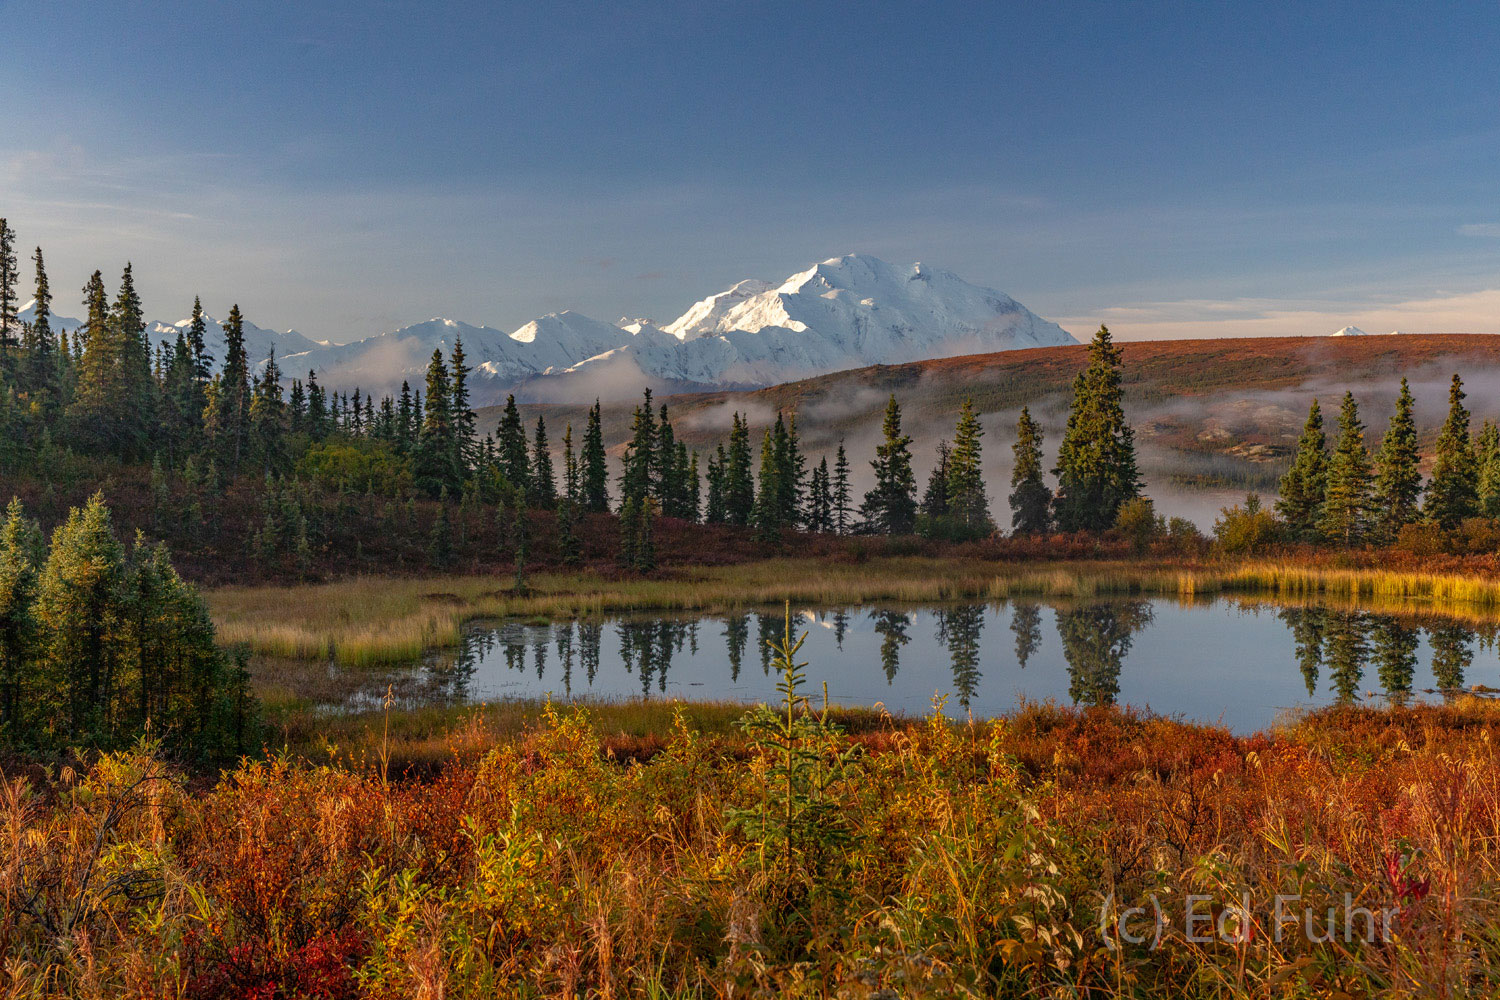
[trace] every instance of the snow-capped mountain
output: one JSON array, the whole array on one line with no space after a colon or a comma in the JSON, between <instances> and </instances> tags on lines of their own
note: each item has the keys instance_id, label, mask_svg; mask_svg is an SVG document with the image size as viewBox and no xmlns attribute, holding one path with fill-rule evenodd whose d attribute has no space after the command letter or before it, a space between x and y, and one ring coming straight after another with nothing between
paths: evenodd
<instances>
[{"instance_id":1,"label":"snow-capped mountain","mask_svg":"<svg viewBox=\"0 0 1500 1000\"><path fill-rule=\"evenodd\" d=\"M1033 314L1007 295L965 282L952 273L916 264L901 269L869 255L852 254L823 261L777 284L750 278L702 300L662 327L647 319L624 319L613 325L570 311L545 315L511 332L437 318L345 345L316 342L294 331L279 333L245 323L246 350L252 364L261 364L273 348L285 377L304 377L311 369L325 386L342 391L360 390L377 395L396 392L403 380L420 389L434 349L448 356L460 338L474 374L470 388L475 405L494 403L513 390L531 399L635 395L644 384L673 389L760 386L851 368L976 353L1077 343L1064 329ZM188 321L149 324L150 341L173 340ZM224 356L222 326L210 318L206 343L217 362ZM79 321L53 316L53 329L75 330Z\"/></svg>"},{"instance_id":2,"label":"snow-capped mountain","mask_svg":"<svg viewBox=\"0 0 1500 1000\"><path fill-rule=\"evenodd\" d=\"M1336 337L1363 336L1370 336L1367 332L1355 326L1350 325L1342 328L1329 336Z\"/></svg>"},{"instance_id":3,"label":"snow-capped mountain","mask_svg":"<svg viewBox=\"0 0 1500 1000\"><path fill-rule=\"evenodd\" d=\"M272 349L280 362L289 355L325 348L329 345L311 340L294 330L279 332L262 328L248 321L241 321L246 355L253 369L263 365ZM163 322L148 322L146 333L148 341L153 347L164 341L171 346L180 331L185 334L192 321L188 318L171 323ZM219 321L205 314L205 345L216 366L222 364L227 350L222 325Z\"/></svg>"},{"instance_id":4,"label":"snow-capped mountain","mask_svg":"<svg viewBox=\"0 0 1500 1000\"><path fill-rule=\"evenodd\" d=\"M439 318L347 345L313 347L281 359L284 372L300 374L314 368L326 386L382 393L396 390L403 379L419 387L434 349L449 353L459 336L474 372L473 393L476 404L492 403L513 389L529 397L565 398L570 395L635 394L644 383L675 388L766 385L842 369L972 353L1077 343L1071 335L999 292L969 284L953 274L918 264L900 269L868 255L854 254L824 261L777 284L749 279L698 302L664 327L645 319L624 319L612 325L569 311L543 316L510 333Z\"/></svg>"},{"instance_id":5,"label":"snow-capped mountain","mask_svg":"<svg viewBox=\"0 0 1500 1000\"><path fill-rule=\"evenodd\" d=\"M54 314L49 314L49 326L55 334L65 330L71 333L83 325L81 321L74 318L61 316ZM36 300L32 299L27 301L17 314L19 322L25 324L34 323L36 316Z\"/></svg>"},{"instance_id":6,"label":"snow-capped mountain","mask_svg":"<svg viewBox=\"0 0 1500 1000\"><path fill-rule=\"evenodd\" d=\"M264 329L245 320L243 327L246 354L252 365L262 365L273 348L279 360L288 355L324 349L331 345L312 340L293 330L282 333ZM173 343L179 330L185 333L191 322L190 318L173 322L155 321L147 322L146 337L153 348L162 341ZM205 344L216 365L222 363L226 350L222 324L212 317L205 315ZM49 313L49 325L54 333L66 332L73 333L84 325L83 320ZM27 302L17 314L21 323L30 323L35 321L35 299Z\"/></svg>"}]
</instances>

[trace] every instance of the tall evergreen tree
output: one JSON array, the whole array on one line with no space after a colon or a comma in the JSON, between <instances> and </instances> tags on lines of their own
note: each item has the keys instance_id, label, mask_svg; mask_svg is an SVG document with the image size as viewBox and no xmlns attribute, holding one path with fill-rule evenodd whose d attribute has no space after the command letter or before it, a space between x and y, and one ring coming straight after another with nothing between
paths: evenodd
<instances>
[{"instance_id":1,"label":"tall evergreen tree","mask_svg":"<svg viewBox=\"0 0 1500 1000\"><path fill-rule=\"evenodd\" d=\"M1395 409L1376 458L1376 478L1372 502L1375 518L1375 538L1387 543L1395 540L1402 527L1417 520L1422 481L1418 466L1420 457L1414 413L1414 402L1406 378L1403 377Z\"/></svg>"},{"instance_id":2,"label":"tall evergreen tree","mask_svg":"<svg viewBox=\"0 0 1500 1000\"><path fill-rule=\"evenodd\" d=\"M582 504L585 510L594 513L603 513L609 510L607 462L602 433L602 412L600 403L597 398L587 418L580 464L580 473L582 492Z\"/></svg>"},{"instance_id":3,"label":"tall evergreen tree","mask_svg":"<svg viewBox=\"0 0 1500 1000\"><path fill-rule=\"evenodd\" d=\"M564 476L563 485L563 497L567 502L576 506L580 503L582 496L582 483L580 469L575 452L570 422L565 427L563 442Z\"/></svg>"},{"instance_id":4,"label":"tall evergreen tree","mask_svg":"<svg viewBox=\"0 0 1500 1000\"><path fill-rule=\"evenodd\" d=\"M806 459L802 452L797 428L796 413L792 412L786 422L784 432L778 439L779 486L782 518L785 525L791 527L804 520L803 509L806 490Z\"/></svg>"},{"instance_id":5,"label":"tall evergreen tree","mask_svg":"<svg viewBox=\"0 0 1500 1000\"><path fill-rule=\"evenodd\" d=\"M653 484L655 479L657 430L650 388L645 390L644 405L637 406L634 412L631 437L626 446L621 479L621 503L633 500L643 509L653 493Z\"/></svg>"},{"instance_id":6,"label":"tall evergreen tree","mask_svg":"<svg viewBox=\"0 0 1500 1000\"><path fill-rule=\"evenodd\" d=\"M1318 401L1314 399L1300 437L1292 465L1279 481L1279 498L1275 505L1276 512L1296 537L1314 538L1327 487L1328 453L1322 415Z\"/></svg>"},{"instance_id":7,"label":"tall evergreen tree","mask_svg":"<svg viewBox=\"0 0 1500 1000\"><path fill-rule=\"evenodd\" d=\"M1121 504L1140 495L1141 483L1137 468L1132 431L1123 412L1122 366L1120 349L1114 345L1107 327L1101 326L1089 348L1089 363L1073 382L1073 399L1055 470L1058 482L1054 503L1056 522L1064 531L1102 531L1114 525Z\"/></svg>"},{"instance_id":8,"label":"tall evergreen tree","mask_svg":"<svg viewBox=\"0 0 1500 1000\"><path fill-rule=\"evenodd\" d=\"M1476 515L1478 511L1478 472L1474 454L1470 443L1469 414L1463 403L1465 396L1460 377L1455 373L1450 386L1449 411L1436 443L1434 461L1426 495L1425 516L1444 530L1453 530L1465 519Z\"/></svg>"},{"instance_id":9,"label":"tall evergreen tree","mask_svg":"<svg viewBox=\"0 0 1500 1000\"><path fill-rule=\"evenodd\" d=\"M513 395L508 395L497 433L497 441L501 472L512 488L526 495L530 487L530 473L527 437Z\"/></svg>"},{"instance_id":10,"label":"tall evergreen tree","mask_svg":"<svg viewBox=\"0 0 1500 1000\"><path fill-rule=\"evenodd\" d=\"M825 455L814 470L810 482L806 523L809 530L818 533L832 533L834 520L830 473Z\"/></svg>"},{"instance_id":11,"label":"tall evergreen tree","mask_svg":"<svg viewBox=\"0 0 1500 1000\"><path fill-rule=\"evenodd\" d=\"M417 409L414 405L410 387L407 381L403 380L396 412L396 422L395 445L398 454L408 454L416 443L419 422Z\"/></svg>"},{"instance_id":12,"label":"tall evergreen tree","mask_svg":"<svg viewBox=\"0 0 1500 1000\"><path fill-rule=\"evenodd\" d=\"M223 325L226 347L224 364L217 378L217 391L213 406L205 420L209 434L212 438L221 468L227 468L232 475L239 469L248 427L250 396L249 366L244 343L243 318L236 303Z\"/></svg>"},{"instance_id":13,"label":"tall evergreen tree","mask_svg":"<svg viewBox=\"0 0 1500 1000\"><path fill-rule=\"evenodd\" d=\"M458 492L463 480L451 410L452 394L450 375L440 349L435 349L429 363L426 376L426 393L422 427L416 443L413 464L413 476L417 487L434 498Z\"/></svg>"},{"instance_id":14,"label":"tall evergreen tree","mask_svg":"<svg viewBox=\"0 0 1500 1000\"><path fill-rule=\"evenodd\" d=\"M961 406L947 469L948 512L966 528L975 531L987 531L994 528L983 478L981 439L984 433L971 397L965 399Z\"/></svg>"},{"instance_id":15,"label":"tall evergreen tree","mask_svg":"<svg viewBox=\"0 0 1500 1000\"><path fill-rule=\"evenodd\" d=\"M140 301L134 289L132 270L127 264L114 308L107 308L102 276L96 271L84 291L89 316L85 348L71 412L75 438L88 450L113 454L128 459L142 458L148 445L154 417L155 388Z\"/></svg>"},{"instance_id":16,"label":"tall evergreen tree","mask_svg":"<svg viewBox=\"0 0 1500 1000\"><path fill-rule=\"evenodd\" d=\"M876 448L876 457L871 464L875 481L873 487L866 494L861 507L861 518L867 529L875 533L894 535L910 534L914 528L917 509L915 476L912 469L910 449L911 437L901 432L901 410L893 393L889 399L882 422L883 442Z\"/></svg>"},{"instance_id":17,"label":"tall evergreen tree","mask_svg":"<svg viewBox=\"0 0 1500 1000\"><path fill-rule=\"evenodd\" d=\"M285 439L287 422L282 392L280 368L275 361L274 347L268 353L265 369L255 388L249 414L251 450L257 471L265 475L285 475L290 469L290 459Z\"/></svg>"},{"instance_id":18,"label":"tall evergreen tree","mask_svg":"<svg viewBox=\"0 0 1500 1000\"><path fill-rule=\"evenodd\" d=\"M852 524L852 490L850 480L850 468L842 437L837 449L830 494L834 531L841 535L847 534Z\"/></svg>"},{"instance_id":19,"label":"tall evergreen tree","mask_svg":"<svg viewBox=\"0 0 1500 1000\"><path fill-rule=\"evenodd\" d=\"M776 432L768 427L763 435L760 459L759 479L752 516L756 539L765 542L773 542L779 539L784 525L780 500L782 493L780 478L783 470L778 462ZM784 425L779 425L784 435Z\"/></svg>"},{"instance_id":20,"label":"tall evergreen tree","mask_svg":"<svg viewBox=\"0 0 1500 1000\"><path fill-rule=\"evenodd\" d=\"M557 508L557 496L555 474L543 416L539 415L537 420L530 469L527 500L530 505L538 509L553 510Z\"/></svg>"},{"instance_id":21,"label":"tall evergreen tree","mask_svg":"<svg viewBox=\"0 0 1500 1000\"><path fill-rule=\"evenodd\" d=\"M1346 392L1341 406L1336 447L1329 463L1324 502L1320 512L1319 527L1323 535L1348 547L1363 540L1369 527L1372 480L1370 459L1363 441L1363 429L1352 393Z\"/></svg>"},{"instance_id":22,"label":"tall evergreen tree","mask_svg":"<svg viewBox=\"0 0 1500 1000\"><path fill-rule=\"evenodd\" d=\"M23 331L23 360L20 382L29 399L36 405L44 421L50 421L56 417L63 403L62 370L67 361L67 350L57 352L50 325L50 309L52 298L41 248L37 247L33 258L36 275L33 322Z\"/></svg>"},{"instance_id":23,"label":"tall evergreen tree","mask_svg":"<svg viewBox=\"0 0 1500 1000\"><path fill-rule=\"evenodd\" d=\"M42 556L41 534L38 526L25 517L20 501L12 498L0 527L0 737L15 737L19 725L22 699L37 628L33 610Z\"/></svg>"},{"instance_id":24,"label":"tall evergreen tree","mask_svg":"<svg viewBox=\"0 0 1500 1000\"><path fill-rule=\"evenodd\" d=\"M1023 406L1018 420L1016 440L1013 445L1014 462L1009 503L1012 513L1012 530L1015 535L1045 534L1051 527L1052 492L1045 484L1043 473L1042 428L1029 412L1029 408Z\"/></svg>"},{"instance_id":25,"label":"tall evergreen tree","mask_svg":"<svg viewBox=\"0 0 1500 1000\"><path fill-rule=\"evenodd\" d=\"M707 497L705 515L705 521L709 524L723 523L726 519L724 500L724 469L727 457L722 443L716 446L716 451L709 456L706 473L707 487Z\"/></svg>"},{"instance_id":26,"label":"tall evergreen tree","mask_svg":"<svg viewBox=\"0 0 1500 1000\"><path fill-rule=\"evenodd\" d=\"M1480 514L1490 518L1500 517L1500 428L1490 421L1486 420L1475 440L1475 449L1477 469L1477 492Z\"/></svg>"},{"instance_id":27,"label":"tall evergreen tree","mask_svg":"<svg viewBox=\"0 0 1500 1000\"><path fill-rule=\"evenodd\" d=\"M195 376L201 387L206 386L212 377L213 356L208 351L206 341L206 322L200 299L196 295L187 332L188 345L192 353L195 369Z\"/></svg>"},{"instance_id":28,"label":"tall evergreen tree","mask_svg":"<svg viewBox=\"0 0 1500 1000\"><path fill-rule=\"evenodd\" d=\"M184 334L180 331L176 336L162 389L163 405L163 427L170 456L175 464L196 450L201 440L201 424L204 404L201 387L197 381L191 349Z\"/></svg>"},{"instance_id":29,"label":"tall evergreen tree","mask_svg":"<svg viewBox=\"0 0 1500 1000\"><path fill-rule=\"evenodd\" d=\"M949 480L950 450L946 440L940 440L937 449L937 458L930 475L920 506L921 513L929 518L944 518L949 512L948 484Z\"/></svg>"},{"instance_id":30,"label":"tall evergreen tree","mask_svg":"<svg viewBox=\"0 0 1500 1000\"><path fill-rule=\"evenodd\" d=\"M755 488L752 476L748 421L735 412L723 474L724 506L726 521L731 524L743 526L750 523L755 504Z\"/></svg>"},{"instance_id":31,"label":"tall evergreen tree","mask_svg":"<svg viewBox=\"0 0 1500 1000\"><path fill-rule=\"evenodd\" d=\"M458 451L458 459L462 468L467 471L476 464L478 443L477 418L470 406L470 395L467 382L472 369L467 365L461 338L456 336L451 355L451 414L454 427L455 444Z\"/></svg>"},{"instance_id":32,"label":"tall evergreen tree","mask_svg":"<svg viewBox=\"0 0 1500 1000\"><path fill-rule=\"evenodd\" d=\"M652 459L653 479L651 490L658 500L659 508L664 516L679 517L686 491L685 475L680 477L679 472L685 473L686 469L679 469L677 458L677 443L669 418L667 406L663 404L660 408L660 415L656 427L656 434Z\"/></svg>"}]
</instances>

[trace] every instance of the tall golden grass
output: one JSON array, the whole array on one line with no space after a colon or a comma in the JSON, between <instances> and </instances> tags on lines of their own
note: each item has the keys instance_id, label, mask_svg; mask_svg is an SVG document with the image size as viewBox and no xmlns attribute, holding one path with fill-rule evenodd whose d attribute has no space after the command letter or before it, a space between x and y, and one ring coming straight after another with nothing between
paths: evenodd
<instances>
[{"instance_id":1,"label":"tall golden grass","mask_svg":"<svg viewBox=\"0 0 1500 1000\"><path fill-rule=\"evenodd\" d=\"M1480 576L1313 567L1287 562L1247 562L1185 567L1128 563L1020 564L900 557L845 564L806 559L779 559L681 572L659 579L609 579L593 573L539 575L526 595L515 595L506 580L481 575L408 579L360 578L333 583L284 587L228 587L208 594L221 642L246 645L255 654L297 659L331 660L348 667L412 661L430 650L456 647L465 621L489 617L542 617L553 619L642 610L717 612L790 600L799 604L832 605L879 601L922 603L961 599L997 599L1020 595L1081 598L1130 594L1163 594L1188 599L1220 593L1250 594L1297 603L1313 600L1366 603L1396 610L1433 610L1461 616L1492 616L1500 607L1500 581Z\"/></svg>"}]
</instances>

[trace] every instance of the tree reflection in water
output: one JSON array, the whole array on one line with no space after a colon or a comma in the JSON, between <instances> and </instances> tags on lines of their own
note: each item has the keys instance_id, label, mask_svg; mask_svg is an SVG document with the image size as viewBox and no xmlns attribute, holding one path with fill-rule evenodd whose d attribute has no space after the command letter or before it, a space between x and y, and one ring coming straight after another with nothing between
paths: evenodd
<instances>
[{"instance_id":1,"label":"tree reflection in water","mask_svg":"<svg viewBox=\"0 0 1500 1000\"><path fill-rule=\"evenodd\" d=\"M1113 705L1118 697L1121 665L1132 644L1134 635L1152 621L1152 609L1147 601L1123 601L1056 609L1057 626L1070 676L1069 694L1074 703L1092 706Z\"/></svg>"},{"instance_id":2,"label":"tree reflection in water","mask_svg":"<svg viewBox=\"0 0 1500 1000\"><path fill-rule=\"evenodd\" d=\"M985 606L978 604L967 604L937 611L937 641L947 647L951 661L954 692L961 707L969 708L981 678L979 667L979 640L985 617Z\"/></svg>"},{"instance_id":3,"label":"tree reflection in water","mask_svg":"<svg viewBox=\"0 0 1500 1000\"><path fill-rule=\"evenodd\" d=\"M1015 655L1020 668L1025 669L1029 660L1039 647L1042 639L1040 606L1033 602L1018 602L1014 605L1010 626L1015 638Z\"/></svg>"},{"instance_id":4,"label":"tree reflection in water","mask_svg":"<svg viewBox=\"0 0 1500 1000\"><path fill-rule=\"evenodd\" d=\"M1425 636L1434 687L1447 694L1463 688L1474 663L1476 645L1494 645L1500 626L1479 627L1429 615L1395 615L1355 609L1310 606L1277 608L1273 616L1290 630L1292 659L1310 696L1347 704L1360 700L1366 683L1376 683L1393 704L1408 703L1415 695ZM447 660L435 656L428 661L424 699L466 699L481 664L501 662L507 672L536 678L542 690L558 690L567 697L588 693L599 675L604 626L612 626L619 639L619 661L639 683L641 696L667 691L674 660L685 652L714 669L715 642L700 647L700 618L585 619L542 626L514 622L467 628L461 650ZM933 615L937 648L923 647L922 669L938 669L945 658L950 676L929 686L948 689L964 709L978 702L985 677L980 668L986 623L1005 606L966 603L932 608L845 608L816 614L833 642L819 654L825 658L845 649L850 627L858 614L867 614L878 643L879 664L889 686L894 686L905 648L913 642L913 628L923 614ZM1151 602L1135 600L1053 605L1072 701L1081 705L1109 705L1119 700L1122 668L1136 634L1154 621ZM718 666L737 685L753 628L764 672L770 673L770 650L765 641L779 636L781 614L767 611L720 616L726 661ZM1042 649L1041 603L1019 600L1010 606L1009 626L1018 669L1036 663ZM869 670L874 665L867 660L845 665L844 670ZM1287 669L1273 658L1266 669ZM704 695L716 696L709 678ZM549 659L559 677L548 677ZM1182 656L1202 655L1183 647Z\"/></svg>"},{"instance_id":5,"label":"tree reflection in water","mask_svg":"<svg viewBox=\"0 0 1500 1000\"><path fill-rule=\"evenodd\" d=\"M745 647L748 640L749 626L749 617L746 613L725 618L725 635L732 682L737 682L740 675Z\"/></svg>"},{"instance_id":6,"label":"tree reflection in water","mask_svg":"<svg viewBox=\"0 0 1500 1000\"><path fill-rule=\"evenodd\" d=\"M907 613L890 610L873 611L874 631L882 637L880 656L882 666L889 686L893 681L899 669L899 656L901 647L910 642L908 631L911 624L911 617Z\"/></svg>"},{"instance_id":7,"label":"tree reflection in water","mask_svg":"<svg viewBox=\"0 0 1500 1000\"><path fill-rule=\"evenodd\" d=\"M1456 691L1464 687L1465 675L1472 662L1473 650L1470 644L1475 634L1472 629L1457 623L1445 623L1427 628L1428 641L1432 649L1432 669L1436 685L1440 691L1449 692Z\"/></svg>"}]
</instances>

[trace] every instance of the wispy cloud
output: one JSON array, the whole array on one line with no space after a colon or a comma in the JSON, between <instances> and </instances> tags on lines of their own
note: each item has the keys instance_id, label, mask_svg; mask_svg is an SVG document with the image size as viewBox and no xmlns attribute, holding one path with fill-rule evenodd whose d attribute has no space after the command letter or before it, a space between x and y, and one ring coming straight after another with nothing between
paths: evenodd
<instances>
[{"instance_id":1,"label":"wispy cloud","mask_svg":"<svg viewBox=\"0 0 1500 1000\"><path fill-rule=\"evenodd\" d=\"M1060 324L1076 333L1107 324L1119 339L1132 340L1197 338L1326 335L1351 324L1371 332L1444 332L1487 333L1500 332L1500 289L1483 289L1386 303L1358 302L1344 303L1269 299L1189 300L1139 303L1097 310L1093 313L1059 319Z\"/></svg>"},{"instance_id":2,"label":"wispy cloud","mask_svg":"<svg viewBox=\"0 0 1500 1000\"><path fill-rule=\"evenodd\" d=\"M1457 231L1460 235L1485 238L1500 238L1500 223L1475 223L1458 226Z\"/></svg>"}]
</instances>

